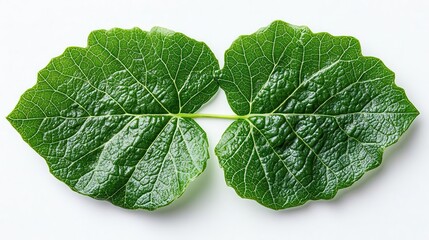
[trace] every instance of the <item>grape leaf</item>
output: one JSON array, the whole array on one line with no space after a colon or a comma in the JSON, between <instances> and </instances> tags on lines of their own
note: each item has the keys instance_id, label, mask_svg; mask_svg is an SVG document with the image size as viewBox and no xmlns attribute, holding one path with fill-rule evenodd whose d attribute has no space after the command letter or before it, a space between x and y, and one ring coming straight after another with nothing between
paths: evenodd
<instances>
[{"instance_id":1,"label":"grape leaf","mask_svg":"<svg viewBox=\"0 0 429 240\"><path fill-rule=\"evenodd\" d=\"M308 28L294 26L277 20L269 26L260 30L253 34L239 37L225 53L225 64L219 80L221 88L225 91L230 105L234 112L242 117L231 124L216 147L215 152L224 171L227 184L233 187L241 197L253 199L272 209L282 209L303 204L309 200L326 199L333 198L339 189L347 187L357 181L365 172L378 166L381 162L384 149L395 142L410 125L419 113L407 98L403 90L394 84L394 74L378 58L362 56L358 40L351 37L335 37L327 33L312 33Z\"/></svg>"},{"instance_id":2,"label":"grape leaf","mask_svg":"<svg viewBox=\"0 0 429 240\"><path fill-rule=\"evenodd\" d=\"M181 117L181 113L194 113L218 91L218 85L214 79L214 72L219 70L218 62L212 52L204 43L196 41L182 34L156 27L149 33L136 28L130 30L117 29L95 31L90 34L87 48L70 47L60 56L54 59L43 69L39 72L37 84L24 94L8 119L21 135L26 142L45 158L52 174L75 191L94 198L107 200L118 206L134 209L139 208L152 210L169 204L183 193L187 185L203 171L209 158L207 136L193 119Z\"/></svg>"}]
</instances>

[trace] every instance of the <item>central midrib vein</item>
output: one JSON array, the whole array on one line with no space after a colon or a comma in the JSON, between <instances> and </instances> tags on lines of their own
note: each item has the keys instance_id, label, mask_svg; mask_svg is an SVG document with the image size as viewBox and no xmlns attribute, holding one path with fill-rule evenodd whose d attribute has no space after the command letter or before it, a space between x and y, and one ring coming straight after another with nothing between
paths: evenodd
<instances>
[{"instance_id":1,"label":"central midrib vein","mask_svg":"<svg viewBox=\"0 0 429 240\"><path fill-rule=\"evenodd\" d=\"M333 114L332 115L326 114L303 113L262 113L258 114L258 113L253 114L241 115L228 115L218 114L196 113L187 113L169 114L165 114L173 117L192 118L209 118L232 119L234 120L239 119L247 119L253 117L257 117L280 116L302 116L325 117L338 117L348 115L374 115L372 114L380 115L395 114L402 115L406 115L415 114L417 113L409 112L398 113L394 112L382 112L378 113L374 112L375 113L369 112L353 112L355 113Z\"/></svg>"},{"instance_id":2,"label":"central midrib vein","mask_svg":"<svg viewBox=\"0 0 429 240\"><path fill-rule=\"evenodd\" d=\"M244 119L248 119L252 117L258 117L281 116L297 116L320 117L327 117L334 118L351 115L417 115L419 112L352 112L354 113L332 114L325 114L303 113L267 113L240 115L217 114L201 113L165 113L143 114L136 114L128 113L118 114L87 116L76 117L56 116L49 116L36 118L16 119L8 118L11 120L19 120L23 121L28 120L34 120L50 118L76 119L92 118L101 117L117 117L121 116L142 117L167 117L190 118L205 118L228 119L233 120Z\"/></svg>"}]
</instances>

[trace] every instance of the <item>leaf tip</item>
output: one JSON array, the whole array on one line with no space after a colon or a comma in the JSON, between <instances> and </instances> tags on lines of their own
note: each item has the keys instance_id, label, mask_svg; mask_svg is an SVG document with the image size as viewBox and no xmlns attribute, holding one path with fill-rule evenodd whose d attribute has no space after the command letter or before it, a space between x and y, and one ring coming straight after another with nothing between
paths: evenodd
<instances>
[{"instance_id":1,"label":"leaf tip","mask_svg":"<svg viewBox=\"0 0 429 240\"><path fill-rule=\"evenodd\" d=\"M11 113L4 118L10 123L12 123L12 121L11 114L13 113Z\"/></svg>"},{"instance_id":2,"label":"leaf tip","mask_svg":"<svg viewBox=\"0 0 429 240\"><path fill-rule=\"evenodd\" d=\"M4 118L14 127L15 127L14 122L15 124L15 120L17 119L17 107L16 107Z\"/></svg>"}]
</instances>

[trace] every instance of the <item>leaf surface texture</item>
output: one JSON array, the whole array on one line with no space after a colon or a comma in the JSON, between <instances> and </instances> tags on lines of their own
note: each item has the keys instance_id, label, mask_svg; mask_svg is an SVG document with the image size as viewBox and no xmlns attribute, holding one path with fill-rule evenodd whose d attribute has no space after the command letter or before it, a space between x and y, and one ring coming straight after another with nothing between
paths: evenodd
<instances>
[{"instance_id":1,"label":"leaf surface texture","mask_svg":"<svg viewBox=\"0 0 429 240\"><path fill-rule=\"evenodd\" d=\"M235 113L244 117L232 123L223 135L215 150L225 174L227 184L233 187L239 195L245 198L253 199L266 206L275 209L282 209L303 204L309 200L333 198L338 190L349 186L358 180L367 171L376 167L381 163L383 150L388 146L396 142L418 114L417 110L408 100L403 90L394 84L394 74L378 58L362 56L359 42L353 37L336 37L326 33L312 33L307 27L298 27L276 20L269 26L249 35L239 37L225 53L225 64L219 80L221 88L225 91L230 105Z\"/></svg>"},{"instance_id":2,"label":"leaf surface texture","mask_svg":"<svg viewBox=\"0 0 429 240\"><path fill-rule=\"evenodd\" d=\"M193 119L180 117L180 113L194 113L219 90L213 74L219 69L216 58L207 46L182 34L161 28L154 28L150 33L135 28L130 30L119 29L94 31L90 34L87 48L70 47L62 55L52 60L44 69L39 72L37 84L23 95L14 111L8 116L9 120L27 142L42 156L46 159L52 174L76 191L94 198L107 200L116 205L127 208L139 208L152 210L167 205L183 193L187 185L203 171L209 158L207 136Z\"/></svg>"}]
</instances>

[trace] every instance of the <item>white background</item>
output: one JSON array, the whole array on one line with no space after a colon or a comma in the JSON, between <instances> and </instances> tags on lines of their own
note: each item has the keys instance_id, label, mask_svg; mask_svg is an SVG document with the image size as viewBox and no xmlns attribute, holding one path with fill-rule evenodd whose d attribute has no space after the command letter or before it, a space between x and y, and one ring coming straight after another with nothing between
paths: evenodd
<instances>
[{"instance_id":1,"label":"white background","mask_svg":"<svg viewBox=\"0 0 429 240\"><path fill-rule=\"evenodd\" d=\"M429 4L427 0L381 1L333 1L270 1L266 0L254 1L102 1L36 1L0 0L0 239L201 239L429 239L429 118ZM182 32L209 45L223 66L223 53L238 35L251 33L277 19L300 25L308 25L314 32L325 31L335 35L352 35L360 40L364 54L379 57L395 72L397 84L405 89L410 99L422 113L398 143L386 151L382 166L372 171L350 188L342 191L332 200L312 202L298 208L280 211L269 210L253 201L239 198L232 188L227 187L213 150L221 135L230 122L226 120L197 120L209 135L211 158L205 171L189 188L182 197L169 206L154 212L125 210L114 206L107 202L94 200L71 191L68 187L51 176L45 163L20 137L4 118L12 110L21 94L35 83L37 72L46 65L51 58L61 54L67 46L86 46L86 38L91 30L116 27L127 28L138 27L147 30L154 26L161 26ZM203 108L203 112L232 114L221 90L212 102Z\"/></svg>"}]
</instances>

